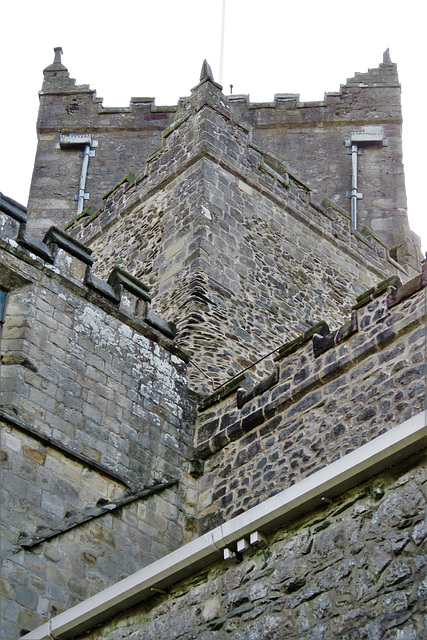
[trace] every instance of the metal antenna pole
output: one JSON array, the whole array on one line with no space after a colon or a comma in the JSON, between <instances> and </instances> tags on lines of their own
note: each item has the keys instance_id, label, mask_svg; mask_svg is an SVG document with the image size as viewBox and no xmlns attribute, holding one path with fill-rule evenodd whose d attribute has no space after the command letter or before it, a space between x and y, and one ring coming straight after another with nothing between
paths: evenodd
<instances>
[{"instance_id":1,"label":"metal antenna pole","mask_svg":"<svg viewBox=\"0 0 427 640\"><path fill-rule=\"evenodd\" d=\"M225 0L223 0L222 13L221 39L220 47L220 51L219 74L219 84L223 84L223 70L224 48L224 44L225 22Z\"/></svg>"}]
</instances>

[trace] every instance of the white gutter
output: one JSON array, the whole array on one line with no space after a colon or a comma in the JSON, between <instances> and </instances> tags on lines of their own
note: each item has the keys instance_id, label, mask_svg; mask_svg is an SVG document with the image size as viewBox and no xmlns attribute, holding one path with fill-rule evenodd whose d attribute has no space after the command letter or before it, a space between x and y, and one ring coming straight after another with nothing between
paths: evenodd
<instances>
[{"instance_id":1,"label":"white gutter","mask_svg":"<svg viewBox=\"0 0 427 640\"><path fill-rule=\"evenodd\" d=\"M153 588L163 589L223 557L224 550L255 531L268 532L321 504L323 498L332 497L341 493L383 470L395 462L427 446L427 412L422 412L363 446L301 481L166 556L55 617L45 624L23 636L23 640L44 640L72 638L121 611L153 595Z\"/></svg>"}]
</instances>

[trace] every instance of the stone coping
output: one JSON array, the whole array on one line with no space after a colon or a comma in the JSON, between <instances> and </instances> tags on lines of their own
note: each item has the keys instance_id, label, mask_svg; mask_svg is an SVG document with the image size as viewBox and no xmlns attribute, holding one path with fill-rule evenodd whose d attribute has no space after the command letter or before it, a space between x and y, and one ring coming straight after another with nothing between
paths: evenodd
<instances>
[{"instance_id":1,"label":"stone coping","mask_svg":"<svg viewBox=\"0 0 427 640\"><path fill-rule=\"evenodd\" d=\"M167 350L181 358L185 362L189 362L189 355L184 349L173 343L176 333L175 324L159 317L148 308L151 301L148 286L118 266L113 269L107 282L102 281L94 276L91 271L93 262L92 250L64 231L55 227L49 229L42 241L26 231L26 208L0 193L0 211L14 222L8 232L12 236L1 239L4 248L13 253L22 250L21 258L43 270L51 277L60 277L75 290L78 286L78 294L104 309L108 313L113 313L138 331L144 333ZM60 249L84 264L83 276L79 279L57 268L55 263ZM122 290L126 290L146 305L141 318L131 315L121 308Z\"/></svg>"},{"instance_id":2,"label":"stone coping","mask_svg":"<svg viewBox=\"0 0 427 640\"><path fill-rule=\"evenodd\" d=\"M208 413L201 417L202 421L196 436L195 455L202 460L219 451L229 443L240 438L257 427L266 423L265 429L272 429L275 423L274 418L279 413L328 381L336 378L359 361L361 357L379 349L395 338L394 327L386 324L371 341L363 342L352 349L343 351L339 357L326 359L323 368L316 367L313 362L320 356L348 339L359 331L357 311L353 311L350 320L335 331L330 332L326 323L318 323L301 336L283 345L276 360L281 360L303 349L309 349L309 342L312 342L313 357L312 370L301 370L301 375L274 392L262 403L253 403L252 408L244 405L267 392L278 384L279 371L274 373L249 390L237 389L234 401L239 412L232 411L219 417ZM398 284L396 280L387 279L361 296L364 306L369 304L378 291L383 295L382 304L389 308L419 292L427 286L427 261L423 261L423 273L397 289L392 284ZM200 413L224 399L212 394L210 404L198 406ZM237 385L230 385L230 396ZM362 320L362 332L366 329ZM232 378L229 383L234 383L236 378Z\"/></svg>"},{"instance_id":3,"label":"stone coping","mask_svg":"<svg viewBox=\"0 0 427 640\"><path fill-rule=\"evenodd\" d=\"M0 194L0 210L13 218L19 222L26 223L27 219L27 208L10 198L1 193Z\"/></svg>"}]
</instances>

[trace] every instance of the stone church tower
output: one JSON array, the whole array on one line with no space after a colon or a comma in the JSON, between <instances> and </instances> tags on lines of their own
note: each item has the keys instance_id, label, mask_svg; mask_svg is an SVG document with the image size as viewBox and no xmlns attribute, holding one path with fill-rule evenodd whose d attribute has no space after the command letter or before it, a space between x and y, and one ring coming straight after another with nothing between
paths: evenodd
<instances>
[{"instance_id":1,"label":"stone church tower","mask_svg":"<svg viewBox=\"0 0 427 640\"><path fill-rule=\"evenodd\" d=\"M39 140L28 209L1 195L1 414L3 446L3 638L132 638L360 638L422 638L425 568L419 552L425 537L422 451L426 444L425 379L426 262L421 260L418 238L408 228L401 148L400 85L387 51L379 68L355 76L321 103L300 103L297 95L277 94L273 103L252 104L246 96L225 96L206 62L192 94L173 107L157 107L152 98L133 98L126 109L105 109L93 90L72 80L57 48L53 64L45 68L38 123Z\"/></svg>"}]
</instances>

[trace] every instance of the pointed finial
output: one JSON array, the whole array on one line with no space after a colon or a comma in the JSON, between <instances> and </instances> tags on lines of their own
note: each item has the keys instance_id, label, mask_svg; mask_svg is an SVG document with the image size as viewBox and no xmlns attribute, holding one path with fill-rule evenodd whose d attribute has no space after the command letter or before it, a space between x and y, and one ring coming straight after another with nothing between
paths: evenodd
<instances>
[{"instance_id":1,"label":"pointed finial","mask_svg":"<svg viewBox=\"0 0 427 640\"><path fill-rule=\"evenodd\" d=\"M387 48L387 49L383 54L383 63L391 63L390 52L389 48Z\"/></svg>"},{"instance_id":2,"label":"pointed finial","mask_svg":"<svg viewBox=\"0 0 427 640\"><path fill-rule=\"evenodd\" d=\"M54 59L54 63L58 63L61 64L61 56L63 53L62 47L55 47L54 50L55 55Z\"/></svg>"},{"instance_id":3,"label":"pointed finial","mask_svg":"<svg viewBox=\"0 0 427 640\"><path fill-rule=\"evenodd\" d=\"M200 77L200 81L202 81L208 79L214 81L212 70L210 66L205 59L202 66Z\"/></svg>"},{"instance_id":4,"label":"pointed finial","mask_svg":"<svg viewBox=\"0 0 427 640\"><path fill-rule=\"evenodd\" d=\"M50 72L67 71L66 67L62 64L61 59L61 57L63 53L62 47L55 47L54 50L54 59L53 63L44 69L44 72Z\"/></svg>"}]
</instances>

